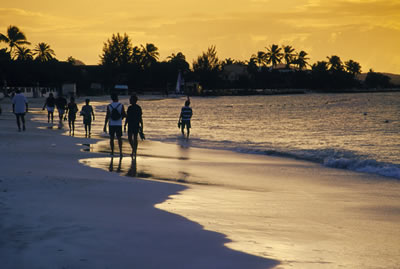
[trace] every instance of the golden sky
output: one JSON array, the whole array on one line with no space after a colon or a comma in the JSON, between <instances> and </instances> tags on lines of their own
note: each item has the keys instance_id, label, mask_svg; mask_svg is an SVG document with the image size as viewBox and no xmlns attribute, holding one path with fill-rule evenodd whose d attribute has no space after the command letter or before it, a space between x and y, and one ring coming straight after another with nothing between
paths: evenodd
<instances>
[{"instance_id":1,"label":"golden sky","mask_svg":"<svg viewBox=\"0 0 400 269\"><path fill-rule=\"evenodd\" d=\"M73 0L65 1L43 0L1 0L0 11L0 32L4 34L9 25L18 26L26 35L32 46L40 42L47 42L55 52L58 60L66 60L70 55L86 64L98 64L104 42L115 33L127 33L135 45L153 43L159 48L161 61L173 53L182 52L190 63L211 45L216 45L219 58L224 59L228 57L239 60L248 60L251 55L273 44L293 46L297 51L304 50L309 53L311 63L322 60L326 60L327 56L338 55L344 62L351 59L360 62L363 72L367 72L370 68L378 72L400 73L400 0L228 0L106 0Z\"/></svg>"}]
</instances>

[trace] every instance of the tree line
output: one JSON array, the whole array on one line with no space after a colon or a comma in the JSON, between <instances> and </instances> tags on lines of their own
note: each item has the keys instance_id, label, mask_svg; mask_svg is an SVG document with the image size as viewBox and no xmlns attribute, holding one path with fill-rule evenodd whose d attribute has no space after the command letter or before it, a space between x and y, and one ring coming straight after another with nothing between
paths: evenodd
<instances>
[{"instance_id":1,"label":"tree line","mask_svg":"<svg viewBox=\"0 0 400 269\"><path fill-rule=\"evenodd\" d=\"M274 88L278 89L295 88L322 90L326 91L356 88L382 88L391 87L390 78L382 74L370 70L367 75L365 81L360 81L357 77L362 71L359 63L351 59L343 62L338 55L329 56L325 59L312 64L309 63L308 53L302 50L298 52L290 45L279 46L275 44L265 47L265 51L258 51L245 61L240 61L228 58L222 60L218 57L216 47L211 46L194 60L190 66L183 52L173 53L164 60L160 61L159 49L152 43L133 45L131 38L126 34L114 34L104 42L98 65L88 66L71 56L64 61L56 60L56 54L49 44L42 42L35 45L33 49L29 48L30 43L23 32L16 26L9 26L5 34L0 34L0 42L6 43L9 47L0 50L0 77L4 84L18 86L38 85L59 86L65 82L75 82L82 93L90 93L90 84L94 82L101 83L107 89L112 89L115 84L128 84L130 89L139 90L155 90L167 89L174 90L178 72L181 72L186 81L196 81L205 89L213 90L218 89L253 89ZM233 65L236 73L234 77L226 75Z\"/></svg>"},{"instance_id":2,"label":"tree line","mask_svg":"<svg viewBox=\"0 0 400 269\"><path fill-rule=\"evenodd\" d=\"M0 42L4 42L8 44L9 48L8 52L6 48L1 50L3 57L9 57L15 60L20 61L26 61L35 60L41 62L46 62L51 60L54 58L55 54L48 44L41 42L36 45L33 50L32 50L24 45L31 45L31 43L27 41L27 39L24 33L20 31L18 27L14 26L9 26L6 34L0 34Z\"/></svg>"}]
</instances>

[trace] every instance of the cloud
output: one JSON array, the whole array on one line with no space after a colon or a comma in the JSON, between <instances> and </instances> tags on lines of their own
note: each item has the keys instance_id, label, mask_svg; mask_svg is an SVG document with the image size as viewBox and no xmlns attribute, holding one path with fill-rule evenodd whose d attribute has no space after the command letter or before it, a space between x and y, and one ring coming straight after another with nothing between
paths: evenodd
<instances>
[{"instance_id":1,"label":"cloud","mask_svg":"<svg viewBox=\"0 0 400 269\"><path fill-rule=\"evenodd\" d=\"M13 8L0 8L0 26L7 28L9 24L10 25L32 25L32 27L42 27L44 26L43 22L47 20L43 14L37 12L33 12L21 9Z\"/></svg>"},{"instance_id":2,"label":"cloud","mask_svg":"<svg viewBox=\"0 0 400 269\"><path fill-rule=\"evenodd\" d=\"M400 2L396 0L365 0L361 1L355 0L343 0L341 1L326 1L322 4L321 2L315 3L304 10L296 14L294 13L290 14L296 19L303 17L305 22L323 24L327 22L329 24L334 23L337 25L351 24L352 23L358 24L360 23L368 25L391 25L393 22L396 26L400 20Z\"/></svg>"}]
</instances>

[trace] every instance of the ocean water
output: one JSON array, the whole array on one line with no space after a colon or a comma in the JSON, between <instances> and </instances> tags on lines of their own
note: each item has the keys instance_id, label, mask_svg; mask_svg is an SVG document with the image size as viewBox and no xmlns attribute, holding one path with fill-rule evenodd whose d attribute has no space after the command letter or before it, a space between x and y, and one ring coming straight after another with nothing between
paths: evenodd
<instances>
[{"instance_id":1,"label":"ocean water","mask_svg":"<svg viewBox=\"0 0 400 269\"><path fill-rule=\"evenodd\" d=\"M331 167L377 174L400 179L400 92L388 93L326 94L287 95L267 96L201 97L191 97L191 105L193 109L192 128L189 142L191 146L216 149L225 149L239 152L280 156L311 161ZM177 125L180 109L186 98L154 99L149 100L144 98L138 101L142 108L146 135L148 139L171 143L182 143L182 138ZM97 105L96 110L105 112L105 105ZM121 98L122 103L128 105L127 98Z\"/></svg>"}]
</instances>

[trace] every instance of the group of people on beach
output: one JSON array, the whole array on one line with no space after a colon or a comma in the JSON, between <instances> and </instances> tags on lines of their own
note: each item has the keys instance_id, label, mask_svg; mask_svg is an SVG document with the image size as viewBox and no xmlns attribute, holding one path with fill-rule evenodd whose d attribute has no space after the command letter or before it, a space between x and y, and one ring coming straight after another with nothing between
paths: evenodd
<instances>
[{"instance_id":1,"label":"group of people on beach","mask_svg":"<svg viewBox=\"0 0 400 269\"><path fill-rule=\"evenodd\" d=\"M107 107L107 112L105 117L104 132L107 132L107 122L110 140L111 155L114 155L114 140L116 136L119 146L120 156L122 156L122 122L123 118L126 118L124 126L124 132L126 132L126 128L128 125L128 140L132 149L131 157L136 158L138 143L138 135L140 135L141 139L144 140L143 126L142 111L141 107L137 103L138 99L136 95L132 95L130 98L130 105L125 113L124 105L118 101L118 97L115 93L111 96L112 102ZM186 126L188 140L191 126L190 122L193 114L190 104L190 100L188 96L184 107L182 107L178 122L178 127L181 128L182 135L185 136L184 130Z\"/></svg>"},{"instance_id":2,"label":"group of people on beach","mask_svg":"<svg viewBox=\"0 0 400 269\"><path fill-rule=\"evenodd\" d=\"M135 95L130 96L130 105L125 113L124 105L119 102L117 93L111 95L112 102L107 107L103 131L107 133L107 124L110 141L111 155L114 155L114 139L117 138L120 154L122 157L122 122L125 117L124 132L128 133L128 140L132 149L131 157L136 158L138 143L138 136L144 140L142 112L141 106L137 105L138 97ZM64 96L59 95L56 99L51 92L43 105L43 110L47 109L48 115L48 123L53 122L55 108L57 108L59 119L59 128L63 127L63 119L68 121L70 134L74 135L76 115L79 110L74 97L71 97L69 104ZM13 108L13 112L16 116L17 120L18 130L21 131L21 121L22 123L22 130L25 131L25 113L28 112L28 101L23 94L17 91L12 100ZM191 125L190 121L193 114L190 104L189 96L181 110L178 122L178 127L184 137L189 138ZM80 114L82 116L85 129L85 137L91 137L91 122L95 120L95 116L93 108L90 104L90 99L86 99L85 104L82 108ZM185 136L185 127L187 134Z\"/></svg>"},{"instance_id":3,"label":"group of people on beach","mask_svg":"<svg viewBox=\"0 0 400 269\"><path fill-rule=\"evenodd\" d=\"M48 115L48 123L53 123L54 113L56 107L58 112L59 118L59 128L62 128L63 124L63 119L66 120L68 119L69 131L70 135L74 135L76 115L79 110L74 97L70 97L70 101L69 104L64 96L60 95L55 99L52 93L50 93L48 99L47 97L43 109L43 110L47 109ZM85 100L86 105L83 106L79 115L83 116L83 121L85 128L85 137L91 137L91 127L92 119L95 120L94 110L90 104L90 98Z\"/></svg>"},{"instance_id":4,"label":"group of people on beach","mask_svg":"<svg viewBox=\"0 0 400 269\"><path fill-rule=\"evenodd\" d=\"M136 158L137 149L138 145L138 135L140 134L141 138L144 139L143 126L142 111L141 107L137 103L138 99L136 95L132 95L129 100L130 104L126 112L123 104L119 102L118 97L115 93L111 95L112 102L107 106L107 110L105 118L104 129L103 127L104 132L107 132L107 123L110 139L111 156L114 154L114 139L116 136L118 143L120 152L120 156L122 156L122 120L126 118L124 126L124 132L126 132L128 127L128 140L131 146L132 150L131 157Z\"/></svg>"}]
</instances>

